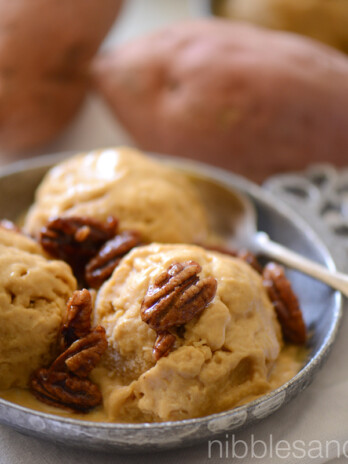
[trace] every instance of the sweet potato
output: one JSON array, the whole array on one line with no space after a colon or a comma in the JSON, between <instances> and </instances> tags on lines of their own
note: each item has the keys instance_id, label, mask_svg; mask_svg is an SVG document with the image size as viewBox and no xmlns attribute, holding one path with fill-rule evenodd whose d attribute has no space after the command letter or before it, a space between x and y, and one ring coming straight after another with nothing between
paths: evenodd
<instances>
[{"instance_id":1,"label":"sweet potato","mask_svg":"<svg viewBox=\"0 0 348 464\"><path fill-rule=\"evenodd\" d=\"M149 36L124 45L108 54L96 59L93 66L94 82L114 110L117 117L143 149L196 158L225 167L259 181L274 172L291 169L299 169L312 162L329 161L343 165L348 159L348 59L344 54L312 40L289 33L270 31L251 25L219 19L210 19L176 24Z\"/></svg>"},{"instance_id":2,"label":"sweet potato","mask_svg":"<svg viewBox=\"0 0 348 464\"><path fill-rule=\"evenodd\" d=\"M50 140L63 128L76 112L85 94L87 87L87 76L86 69L104 37L113 23L121 4L121 0L0 0L0 148L8 150L18 150L32 148Z\"/></svg>"}]
</instances>

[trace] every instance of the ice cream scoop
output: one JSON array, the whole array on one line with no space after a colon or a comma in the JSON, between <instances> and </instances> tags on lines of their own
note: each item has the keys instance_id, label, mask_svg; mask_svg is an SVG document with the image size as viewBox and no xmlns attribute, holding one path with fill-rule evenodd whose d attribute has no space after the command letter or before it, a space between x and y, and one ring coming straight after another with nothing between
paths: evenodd
<instances>
[{"instance_id":1,"label":"ice cream scoop","mask_svg":"<svg viewBox=\"0 0 348 464\"><path fill-rule=\"evenodd\" d=\"M58 164L47 173L36 192L35 202L30 209L24 223L24 230L32 236L37 236L50 219L57 217L85 216L104 221L109 216L115 216L119 221L120 231L129 230L137 231L144 242L158 241L164 243L190 243L205 240L207 234L206 213L192 185L182 174L134 149L125 147L117 147L78 154Z\"/></svg>"},{"instance_id":2,"label":"ice cream scoop","mask_svg":"<svg viewBox=\"0 0 348 464\"><path fill-rule=\"evenodd\" d=\"M273 389L272 372L283 362L280 358L283 342L273 306L268 298L260 275L242 260L197 246L184 244L165 244L153 243L133 250L123 259L110 278L101 288L97 295L95 305L95 323L104 326L109 346L104 359L92 374L94 382L100 385L109 421L150 422L186 419L197 417L225 410L251 400ZM163 304L171 298L170 290L186 291L189 280L175 287L167 272L180 267L190 266L197 267L198 281L190 281L194 285L214 279L214 294L199 315L193 314L192 319L181 319L184 315L185 298L182 292L176 306L170 304L163 312ZM171 330L175 339L174 344L165 356L153 357L153 348L157 335L154 321L164 325L159 330ZM154 295L159 295L161 308L153 306L150 311L153 318L150 323L141 312L142 303L152 300ZM160 280L163 284L163 271L168 286L154 288ZM191 308L196 306L195 293L190 293ZM299 370L299 365L294 371L289 365L289 379Z\"/></svg>"}]
</instances>

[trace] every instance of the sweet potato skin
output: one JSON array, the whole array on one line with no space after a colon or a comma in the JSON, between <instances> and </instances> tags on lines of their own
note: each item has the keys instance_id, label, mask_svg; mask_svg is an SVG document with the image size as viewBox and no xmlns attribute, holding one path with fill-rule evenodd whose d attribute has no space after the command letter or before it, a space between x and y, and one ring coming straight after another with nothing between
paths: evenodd
<instances>
[{"instance_id":1,"label":"sweet potato skin","mask_svg":"<svg viewBox=\"0 0 348 464\"><path fill-rule=\"evenodd\" d=\"M110 105L118 119L143 149L194 158L225 167L259 181L273 173L291 169L299 169L313 162L331 161L337 164L345 164L348 158L348 61L345 55L317 42L290 33L269 31L255 26L225 20L209 19L176 24L140 40L134 41L96 59L93 65L94 82Z\"/></svg>"},{"instance_id":2,"label":"sweet potato skin","mask_svg":"<svg viewBox=\"0 0 348 464\"><path fill-rule=\"evenodd\" d=\"M121 5L121 0L0 0L0 149L17 151L34 148L50 140L59 133L76 113L86 92L88 83L87 70L90 61L99 48L101 42L113 23Z\"/></svg>"}]
</instances>

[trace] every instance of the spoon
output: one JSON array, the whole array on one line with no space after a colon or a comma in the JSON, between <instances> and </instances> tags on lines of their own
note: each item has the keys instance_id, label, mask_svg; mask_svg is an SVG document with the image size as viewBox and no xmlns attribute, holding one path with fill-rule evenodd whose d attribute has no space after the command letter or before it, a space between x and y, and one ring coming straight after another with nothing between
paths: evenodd
<instances>
[{"instance_id":1,"label":"spoon","mask_svg":"<svg viewBox=\"0 0 348 464\"><path fill-rule=\"evenodd\" d=\"M190 178L196 186L210 214L210 219L213 230L217 232L220 237L224 238L228 246L234 249L246 248L256 255L261 254L297 270L325 283L348 297L348 275L331 270L271 240L267 233L257 230L256 211L253 204L247 196L238 191L224 185L217 180L213 180L198 173L189 173Z\"/></svg>"}]
</instances>

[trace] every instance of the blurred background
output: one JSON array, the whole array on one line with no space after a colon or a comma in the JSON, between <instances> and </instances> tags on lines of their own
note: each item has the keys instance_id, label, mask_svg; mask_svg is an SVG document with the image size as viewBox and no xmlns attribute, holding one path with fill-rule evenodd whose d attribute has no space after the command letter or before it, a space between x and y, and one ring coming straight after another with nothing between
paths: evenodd
<instances>
[{"instance_id":1,"label":"blurred background","mask_svg":"<svg viewBox=\"0 0 348 464\"><path fill-rule=\"evenodd\" d=\"M313 55L313 83L308 83L309 70L304 78L299 76L300 60L311 62L311 51L299 52L299 58L292 58L293 51L289 51L290 61L296 62L295 72L289 71L290 80L301 80L303 87L310 85L317 92L301 108L302 97L307 91L294 92L288 99L298 99L298 106L292 110L303 123L301 133L297 135L295 130L281 128L286 137L282 142L270 143L271 148L250 153L251 149L245 149L243 144L223 142L224 149L215 153L211 143L215 136L212 131L201 156L197 147L192 149L192 157L234 170L258 181L275 172L305 167L306 162L329 162L344 166L348 155L348 63L344 55L348 50L348 0L185 0L107 0L109 6L94 20L98 26L93 33L93 10L99 2L88 0L85 5L91 4L90 11L83 5L75 11L63 0L46 15L45 10L48 4L57 5L57 0L37 0L30 2L32 10L25 12L25 6L16 6L0 0L0 29L3 33L0 43L0 161L2 165L20 159L41 154L65 151L85 150L121 144L147 146L136 141L134 136L95 89L81 90L88 87L78 65L62 65L62 59L81 62L81 69L95 57L96 53L104 53L135 38L144 36L167 25L202 17L207 18L217 17L229 20L231 25L240 20L275 30L292 31L339 50L339 58L331 59L331 52L325 49L323 57ZM89 34L90 47L82 59L80 51L67 46L77 38L77 28L80 35ZM166 148L169 153L191 157L190 149L182 151L182 145L174 143L153 145ZM246 136L243 128L244 138L255 138L255 145L267 144L273 135L258 136L253 128ZM272 111L272 102L267 108L267 99L260 103L255 96L254 114L263 104L265 114ZM270 155L266 167L258 176L256 164L264 161L265 153ZM54 87L58 81L65 84L70 78L73 83L66 92ZM61 53L58 72L57 63L53 64L55 53ZM311 141L315 130L319 139L307 144L306 133ZM246 154L246 164L233 162ZM57 45L53 35L50 21L54 22ZM63 33L65 45L58 49ZM34 49L40 49L36 64ZM249 41L239 38L242 45ZM70 102L70 108L66 108L65 102ZM314 61L322 61L319 67ZM294 49L302 47L300 42ZM216 141L221 136L217 132ZM37 15L35 8L42 13ZM294 145L293 152L288 148ZM279 92L287 91L283 87Z\"/></svg>"},{"instance_id":2,"label":"blurred background","mask_svg":"<svg viewBox=\"0 0 348 464\"><path fill-rule=\"evenodd\" d=\"M132 139L121 126L98 95L89 93L75 117L63 131L52 143L47 143L34 149L9 151L4 148L0 149L0 162L4 164L16 160L46 153L54 153L69 150L87 150L95 148L123 144L134 146ZM180 0L124 0L119 14L101 47L102 51L112 49L115 45L124 43L133 38L138 37L169 24L185 19L203 16L209 11L204 1ZM5 9L9 6L2 2L0 8Z\"/></svg>"},{"instance_id":3,"label":"blurred background","mask_svg":"<svg viewBox=\"0 0 348 464\"><path fill-rule=\"evenodd\" d=\"M111 50L116 44L121 44L172 23L189 18L203 16L205 12L204 2L188 0L127 0L123 2L120 15L116 20L114 25L102 46L101 51ZM62 136L54 143L46 148L46 152L58 152L66 150L87 150L95 148L125 144L136 147L136 144L114 117L107 106L98 95L94 93L87 96L86 100L76 118Z\"/></svg>"}]
</instances>

